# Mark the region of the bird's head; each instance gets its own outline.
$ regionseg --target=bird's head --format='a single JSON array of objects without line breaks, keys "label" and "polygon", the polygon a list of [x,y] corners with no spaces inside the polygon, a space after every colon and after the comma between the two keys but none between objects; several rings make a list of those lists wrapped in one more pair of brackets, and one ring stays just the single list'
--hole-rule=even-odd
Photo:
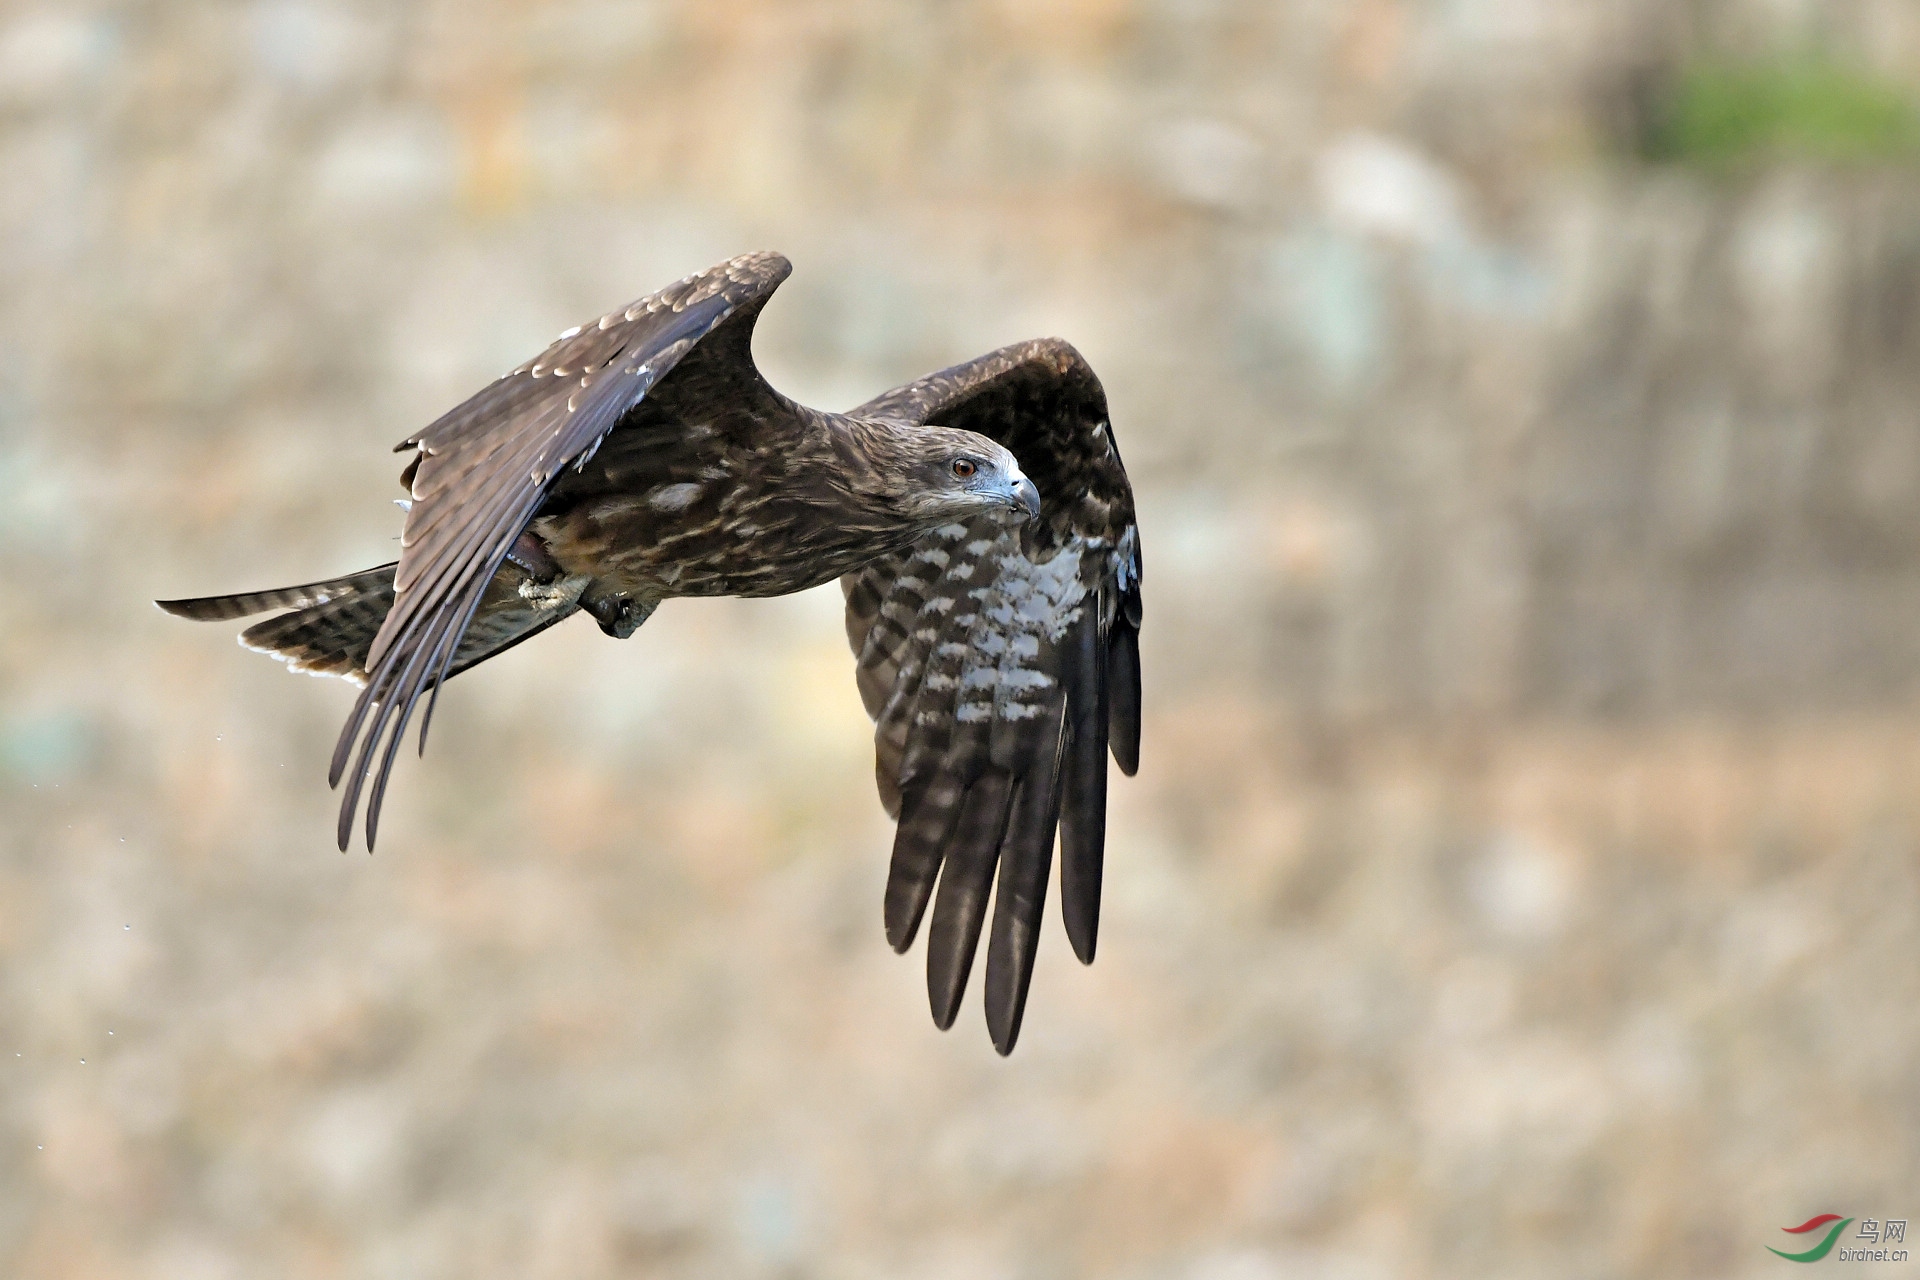
[{"label": "bird's head", "polygon": [[1010,451],[983,435],[968,431],[937,427],[915,427],[904,433],[901,504],[910,520],[931,525],[964,521],[986,514],[1013,524],[1039,517],[1041,510],[1040,494]]}]

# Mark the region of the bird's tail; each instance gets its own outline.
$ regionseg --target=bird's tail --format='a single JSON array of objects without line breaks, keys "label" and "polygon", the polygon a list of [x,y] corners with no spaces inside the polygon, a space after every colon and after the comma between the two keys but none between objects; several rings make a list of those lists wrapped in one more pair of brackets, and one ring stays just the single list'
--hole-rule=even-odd
[{"label": "bird's tail", "polygon": [[[338,675],[360,686],[367,682],[366,661],[372,642],[393,604],[395,564],[391,563],[332,580],[261,592],[156,602],[159,608],[176,616],[203,621],[223,621],[272,610],[288,610],[244,630],[239,641],[246,647],[286,662],[291,670],[318,675]],[[543,589],[518,565],[508,561],[495,576],[455,655],[448,675],[459,673],[547,628],[575,611],[580,590]]]}]

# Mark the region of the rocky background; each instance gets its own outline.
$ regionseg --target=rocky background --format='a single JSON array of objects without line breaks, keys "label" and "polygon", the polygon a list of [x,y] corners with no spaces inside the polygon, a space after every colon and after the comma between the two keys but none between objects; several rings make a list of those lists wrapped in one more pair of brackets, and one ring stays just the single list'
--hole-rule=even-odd
[{"label": "rocky background", "polygon": [[[957,0],[9,1],[0,15],[0,1273],[23,1280],[714,1277],[1199,1280],[1775,1276],[1813,1214],[1920,1220],[1920,126],[1920,7],[1908,0]],[[451,686],[426,761],[402,765],[376,857],[335,853],[325,763],[351,690],[287,674],[147,601],[332,576],[391,556],[396,441],[572,323],[748,248],[780,248],[798,267],[760,325],[760,362],[796,398],[833,408],[1013,339],[1063,334],[1101,370],[1138,490],[1147,566],[1146,733],[1140,777],[1116,784],[1101,959],[1083,970],[1051,923],[1018,1053],[995,1058],[974,1001],[944,1037],[926,1017],[920,959],[890,955],[878,919],[888,837],[832,589],[785,601],[674,603],[625,645],[576,622]]]}]

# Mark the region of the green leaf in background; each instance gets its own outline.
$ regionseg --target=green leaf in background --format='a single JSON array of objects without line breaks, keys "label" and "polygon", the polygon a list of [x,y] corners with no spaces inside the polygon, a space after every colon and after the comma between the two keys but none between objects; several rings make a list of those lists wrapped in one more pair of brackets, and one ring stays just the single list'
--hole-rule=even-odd
[{"label": "green leaf in background", "polygon": [[1649,159],[1720,169],[1791,158],[1867,163],[1920,158],[1920,113],[1908,88],[1853,68],[1823,60],[1751,66],[1701,64],[1680,73],[1645,136],[1643,147]]}]

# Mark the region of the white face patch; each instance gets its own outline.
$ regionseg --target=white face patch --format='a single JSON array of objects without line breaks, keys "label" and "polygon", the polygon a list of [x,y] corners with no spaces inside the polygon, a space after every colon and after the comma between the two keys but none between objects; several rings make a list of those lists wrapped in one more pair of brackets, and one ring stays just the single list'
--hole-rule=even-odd
[{"label": "white face patch", "polygon": [[647,505],[657,511],[666,512],[675,512],[683,510],[697,499],[703,491],[703,485],[687,482],[663,486],[650,492],[647,497]]}]

